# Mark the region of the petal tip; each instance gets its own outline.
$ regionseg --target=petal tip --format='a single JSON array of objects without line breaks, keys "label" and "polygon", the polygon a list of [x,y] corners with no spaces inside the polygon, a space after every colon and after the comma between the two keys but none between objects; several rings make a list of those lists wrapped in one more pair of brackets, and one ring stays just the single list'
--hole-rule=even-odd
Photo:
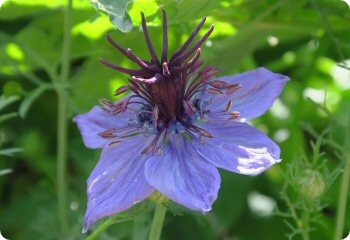
[{"label": "petal tip", "polygon": [[279,158],[277,159],[275,159],[275,163],[273,164],[279,163],[283,160]]},{"label": "petal tip", "polygon": [[268,69],[264,67],[260,67],[256,69],[256,73],[257,72],[260,74],[268,74],[273,76],[277,78],[276,79],[285,81],[286,82],[290,80],[290,78],[289,77],[282,74],[271,71]]},{"label": "petal tip", "polygon": [[86,226],[84,226],[82,230],[82,234],[86,234],[89,228]]},{"label": "petal tip", "polygon": [[202,214],[206,214],[212,210],[212,208],[213,207],[209,206],[205,208],[202,208],[201,210]]}]

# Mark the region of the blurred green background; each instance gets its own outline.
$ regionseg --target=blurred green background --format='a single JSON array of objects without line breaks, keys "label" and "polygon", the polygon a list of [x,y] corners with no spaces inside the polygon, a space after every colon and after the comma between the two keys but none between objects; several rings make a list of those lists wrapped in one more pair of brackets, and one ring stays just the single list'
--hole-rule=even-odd
[{"label": "blurred green background", "polygon": [[[69,229],[63,236],[60,231],[57,196],[57,117],[58,107],[56,79],[62,68],[61,62],[64,25],[64,12],[68,3],[63,0],[8,0],[0,9],[0,147],[0,230],[4,237],[10,239],[86,239],[81,233],[86,205],[86,180],[98,160],[99,152],[85,148],[77,128],[71,120],[73,116],[90,110],[100,98],[114,99],[113,94],[116,88],[126,82],[126,76],[105,67],[99,61],[100,56],[122,66],[131,67],[130,62],[109,45],[103,35],[107,32],[119,43],[145,59],[149,58],[140,27],[140,11],[144,11],[150,26],[150,33],[157,50],[161,51],[162,34],[161,19],[161,8],[165,8],[168,14],[170,51],[177,49],[203,17],[207,16],[207,21],[200,35],[204,34],[211,24],[215,24],[214,32],[202,48],[203,56],[207,65],[212,65],[221,70],[220,75],[229,75],[263,66],[286,75],[291,78],[280,98],[268,113],[252,123],[263,131],[281,145],[283,162],[257,177],[244,176],[222,171],[222,186],[212,212],[204,216],[174,205],[175,214],[168,212],[163,231],[162,239],[197,239],[254,240],[289,239],[303,239],[297,229],[303,229],[304,220],[309,222],[311,240],[333,239],[341,178],[336,176],[345,161],[335,146],[344,144],[344,140],[350,136],[342,126],[347,124],[350,99],[350,15],[349,5],[340,0],[218,0],[174,0],[114,1],[120,8],[125,21],[117,26],[124,31],[117,30],[107,16],[99,14],[88,0],[77,0],[73,1],[70,59],[70,70],[67,84],[61,85],[68,108],[68,150],[66,172],[68,223]],[[293,188],[293,182],[299,182],[298,173],[315,155],[310,141],[316,142],[319,136],[325,129],[329,130],[324,137],[320,151],[325,153],[320,159],[325,162],[327,168],[318,169],[321,174],[321,183],[312,181],[311,191],[323,184],[327,187],[317,196],[305,196],[305,189]],[[146,239],[152,211],[151,207],[134,220],[114,225],[98,239]],[[286,193],[295,205],[301,216],[318,216],[314,221],[301,218],[300,222],[290,217],[291,207],[286,200]],[[305,215],[305,205],[300,206],[300,202],[316,205],[316,211]],[[345,229],[350,230],[350,201],[348,196]],[[275,214],[276,207],[287,215]],[[331,172],[336,181],[331,181]],[[288,191],[283,193],[287,183]]]}]

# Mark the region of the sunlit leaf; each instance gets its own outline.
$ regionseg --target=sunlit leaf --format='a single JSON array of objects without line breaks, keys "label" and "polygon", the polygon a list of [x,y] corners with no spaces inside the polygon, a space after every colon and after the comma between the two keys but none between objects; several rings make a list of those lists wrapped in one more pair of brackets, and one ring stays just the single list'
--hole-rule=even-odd
[{"label": "sunlit leaf", "polygon": [[[42,7],[38,6],[30,6],[23,8],[19,7],[19,4],[14,3],[12,0],[10,1],[8,1],[1,7],[0,12],[0,19],[9,20],[13,20],[17,18],[21,18],[22,17],[35,15],[37,13],[43,10]],[[28,2],[32,2],[30,1],[25,1]]]},{"label": "sunlit leaf", "polygon": [[132,20],[130,16],[127,11],[128,5],[133,1],[131,0],[91,0],[92,3],[95,8],[96,9],[101,12],[108,15],[110,19],[110,20],[119,30],[123,32],[127,32],[131,31],[133,26],[132,24]]},{"label": "sunlit leaf", "polygon": [[[0,19],[8,20],[12,20],[29,17],[38,16],[42,13],[48,10],[58,9],[63,7],[67,5],[68,1],[66,0],[51,0],[47,1],[39,0],[7,0],[1,8]],[[73,8],[81,10],[92,9],[91,4],[87,1],[74,1]]]},{"label": "sunlit leaf", "polygon": [[87,37],[87,38],[94,39],[98,39],[110,29],[113,28],[113,24],[109,21],[108,17],[103,15],[104,16],[100,16],[92,21],[91,20],[87,20],[74,26],[72,30],[73,34],[80,34]]},{"label": "sunlit leaf", "polygon": [[11,0],[11,2],[13,2],[19,5],[35,6],[38,5],[49,7],[54,7],[59,5],[63,5],[66,4],[67,1],[65,0],[52,0],[48,1],[36,0],[26,1],[28,0]]},{"label": "sunlit leaf", "polygon": [[7,0],[0,0],[0,9],[2,6],[6,1]]},{"label": "sunlit leaf", "polygon": [[24,53],[18,45],[14,43],[9,43],[6,48],[7,55],[11,58],[18,61],[22,61],[25,57]]},{"label": "sunlit leaf", "polygon": [[[133,24],[137,26],[141,24],[140,12],[143,12],[147,18],[154,16],[157,17],[161,17],[161,15],[157,16],[155,15],[160,9],[160,7],[164,7],[165,6],[158,2],[160,1],[154,0],[146,0],[148,1],[140,0],[134,0],[132,5],[130,7],[129,13],[133,20]],[[161,23],[160,18],[158,19],[160,20],[152,21],[152,24],[156,24],[157,25]]]},{"label": "sunlit leaf", "polygon": [[199,19],[210,16],[212,12],[220,10],[225,8],[225,6],[221,1],[201,0],[182,1],[176,0],[135,0],[132,5],[130,10],[130,14],[133,20],[134,25],[141,25],[140,15],[140,11],[144,12],[147,18],[152,20],[148,25],[161,25],[162,21],[162,17],[159,10],[163,9],[166,10],[168,16],[169,24],[187,23],[194,20]]}]

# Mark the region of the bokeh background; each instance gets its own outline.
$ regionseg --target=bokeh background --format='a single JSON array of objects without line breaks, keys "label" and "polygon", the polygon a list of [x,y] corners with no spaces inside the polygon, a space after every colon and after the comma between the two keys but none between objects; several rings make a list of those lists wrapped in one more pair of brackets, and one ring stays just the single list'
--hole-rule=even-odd
[{"label": "bokeh background", "polygon": [[[160,53],[162,37],[161,9],[166,9],[169,23],[169,43],[171,51],[175,51],[204,16],[208,20],[199,35],[203,35],[212,23],[216,29],[201,50],[207,65],[213,65],[221,71],[218,75],[230,75],[263,66],[292,78],[269,113],[251,123],[265,132],[281,146],[283,162],[257,177],[242,176],[221,170],[222,186],[212,212],[206,215],[190,211],[170,203],[161,239],[223,239],[227,240],[334,239],[343,168],[350,153],[345,147],[349,138],[350,73],[350,12],[348,3],[340,0],[217,0],[179,0],[95,1],[117,7],[116,16],[107,16],[98,12],[89,0],[74,0],[71,15],[71,47],[65,44],[64,30],[67,23],[63,20],[69,3],[64,0],[7,0],[0,9],[0,232],[9,239],[85,239],[86,235],[81,234],[86,206],[86,180],[98,160],[99,152],[85,148],[77,128],[72,121],[73,116],[90,110],[102,98],[113,99],[114,90],[126,82],[126,76],[105,67],[99,61],[100,56],[124,67],[131,67],[130,62],[107,43],[104,35],[107,31],[117,42],[145,59],[149,58],[140,26],[140,12],[144,10],[156,48]],[[113,225],[97,239],[147,239],[153,206],[151,202],[135,219]],[[58,113],[62,118],[62,98],[66,107],[67,149],[67,159],[63,179],[59,177],[58,148]],[[58,193],[66,185],[66,201],[63,207],[68,216],[64,223],[68,228],[63,232],[59,216]],[[347,189],[347,210],[344,214],[345,226],[342,234],[344,238],[350,227],[350,201]],[[68,62],[70,67],[67,78],[63,72]],[[63,48],[68,49],[68,54],[64,53]]]}]

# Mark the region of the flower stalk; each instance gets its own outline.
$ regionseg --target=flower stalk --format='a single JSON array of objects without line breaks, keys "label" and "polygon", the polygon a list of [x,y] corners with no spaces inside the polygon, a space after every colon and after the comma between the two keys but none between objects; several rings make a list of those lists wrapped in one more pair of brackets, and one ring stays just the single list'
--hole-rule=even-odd
[{"label": "flower stalk", "polygon": [[149,236],[149,240],[159,240],[160,238],[164,220],[165,219],[166,211],[166,207],[165,207],[161,204],[157,204],[152,222],[152,223]]},{"label": "flower stalk", "polygon": [[335,236],[334,240],[337,240],[342,239],[342,235],[344,230],[346,211],[346,208],[349,189],[350,175],[350,153],[347,153],[346,158],[346,160],[343,174],[342,175],[341,185],[340,190],[338,201],[338,207],[336,223],[336,229]]},{"label": "flower stalk", "polygon": [[108,218],[106,221],[99,225],[99,227],[86,239],[89,240],[93,240],[97,239],[97,237],[101,234],[110,226],[116,222],[113,222],[112,218]]},{"label": "flower stalk", "polygon": [[[344,170],[342,176],[339,195],[338,200],[338,206],[336,220],[335,231],[334,240],[338,240],[342,239],[342,235],[344,231],[345,221],[346,220],[347,202],[349,192],[350,178],[350,137],[349,133],[350,129],[350,124],[346,121],[345,128],[346,136],[344,145],[341,156],[343,157],[345,163],[344,164]],[[344,119],[349,119],[350,115],[350,111],[347,111],[346,118]]]},{"label": "flower stalk", "polygon": [[57,125],[57,172],[58,206],[59,218],[61,233],[63,234],[67,233],[68,229],[67,200],[66,193],[66,178],[65,174],[66,170],[67,154],[67,109],[66,94],[64,89],[65,88],[61,87],[66,85],[68,81],[70,66],[71,33],[71,24],[72,6],[73,0],[68,0],[68,1],[64,17],[64,27],[63,46],[61,64],[61,69],[59,82],[56,86],[56,91],[58,99]]}]

